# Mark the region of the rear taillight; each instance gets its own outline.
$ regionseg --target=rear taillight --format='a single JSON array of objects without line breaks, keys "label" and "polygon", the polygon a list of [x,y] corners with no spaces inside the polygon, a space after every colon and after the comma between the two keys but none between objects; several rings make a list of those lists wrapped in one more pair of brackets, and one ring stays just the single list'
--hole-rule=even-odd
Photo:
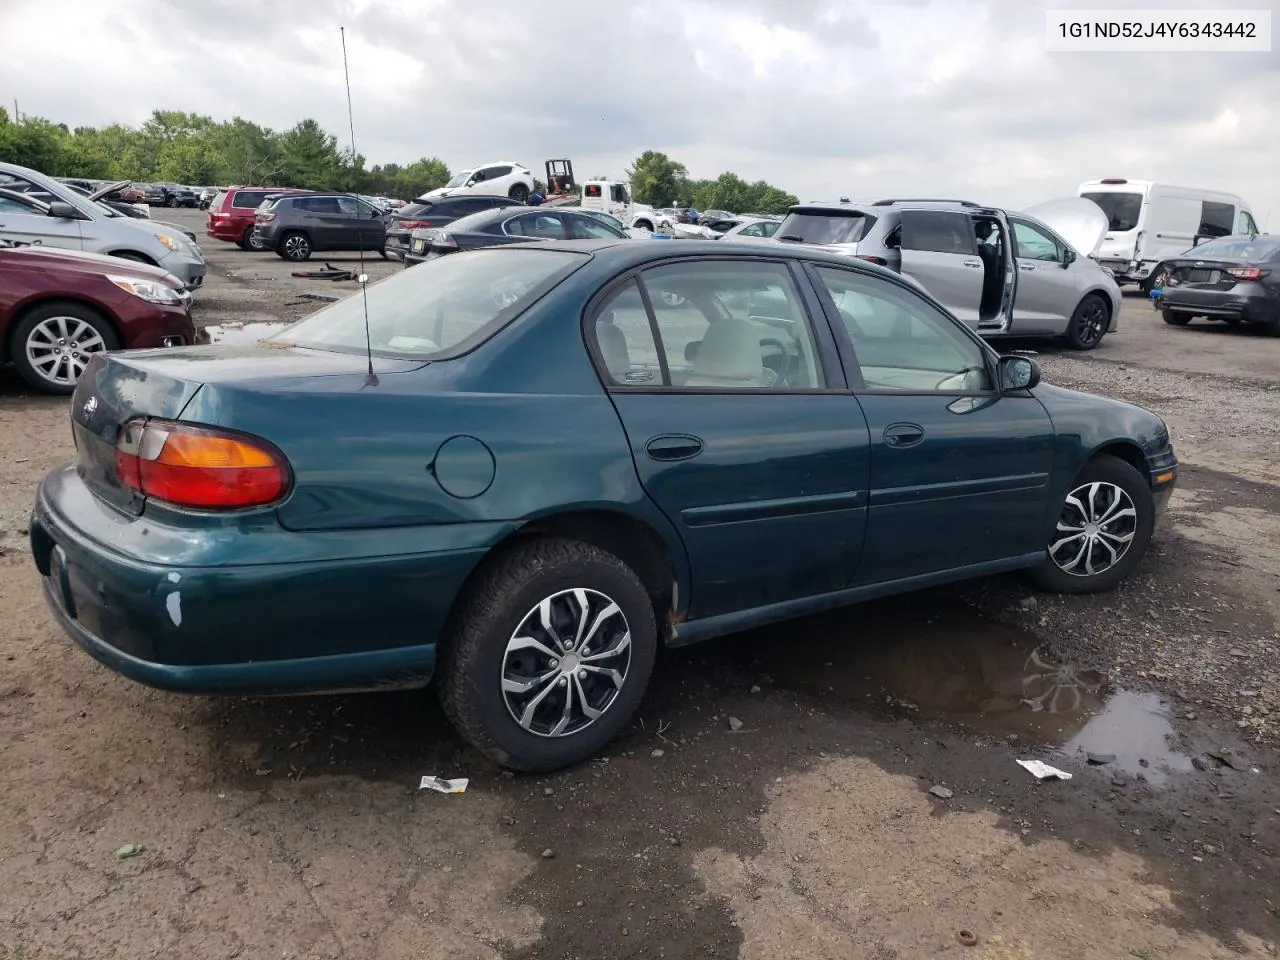
[{"label": "rear taillight", "polygon": [[276,214],[272,213],[260,213],[256,215],[256,221],[260,223],[273,221],[276,217]]},{"label": "rear taillight", "polygon": [[406,229],[413,229],[429,227],[431,223],[427,220],[415,219],[403,219],[399,221],[399,225]]},{"label": "rear taillight", "polygon": [[1249,281],[1256,281],[1261,279],[1268,272],[1256,267],[1249,267],[1229,268],[1227,272],[1234,278],[1238,280]]},{"label": "rear taillight", "polygon": [[441,231],[436,232],[430,239],[431,246],[441,249],[458,249],[458,242],[442,229]]},{"label": "rear taillight", "polygon": [[288,491],[290,475],[286,459],[262,440],[206,427],[155,419],[129,421],[120,432],[115,455],[116,476],[123,485],[147,497],[180,506],[212,510],[238,509],[266,505],[279,499]]},{"label": "rear taillight", "polygon": [[885,258],[869,255],[861,255],[857,257],[871,263],[883,266],[887,266],[888,262]]}]

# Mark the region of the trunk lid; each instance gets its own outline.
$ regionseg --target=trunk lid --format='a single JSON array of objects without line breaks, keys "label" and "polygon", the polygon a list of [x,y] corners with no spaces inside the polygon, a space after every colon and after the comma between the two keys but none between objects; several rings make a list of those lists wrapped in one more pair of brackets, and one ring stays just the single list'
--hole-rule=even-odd
[{"label": "trunk lid", "polygon": [[[367,370],[366,356],[295,347],[281,341],[134,351],[95,355],[78,381],[70,407],[77,471],[96,496],[134,517],[142,512],[146,499],[121,483],[115,469],[116,444],[123,424],[140,417],[176,420],[206,384],[264,382],[324,377],[363,376]],[[424,362],[373,357],[374,372],[382,376],[421,367]]]},{"label": "trunk lid", "polygon": [[1106,214],[1094,201],[1081,197],[1063,197],[1036,205],[1021,212],[1043,223],[1060,236],[1082,257],[1094,257],[1109,228],[1109,221]]}]

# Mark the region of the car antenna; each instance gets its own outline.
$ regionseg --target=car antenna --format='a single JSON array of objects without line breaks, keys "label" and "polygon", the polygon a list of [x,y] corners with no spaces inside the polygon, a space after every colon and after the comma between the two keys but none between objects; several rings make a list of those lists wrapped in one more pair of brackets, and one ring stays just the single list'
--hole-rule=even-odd
[{"label": "car antenna", "polygon": [[[367,277],[365,270],[363,243],[363,230],[358,230],[359,272],[358,280],[360,286],[363,303],[364,323],[366,338],[366,355],[367,365],[366,386],[376,386],[380,382],[373,369],[370,327],[367,300]],[[345,38],[345,28],[340,26],[343,56],[344,78],[346,90],[353,165],[357,155],[354,133],[353,114]],[[357,211],[359,211],[359,195],[357,194]]]}]

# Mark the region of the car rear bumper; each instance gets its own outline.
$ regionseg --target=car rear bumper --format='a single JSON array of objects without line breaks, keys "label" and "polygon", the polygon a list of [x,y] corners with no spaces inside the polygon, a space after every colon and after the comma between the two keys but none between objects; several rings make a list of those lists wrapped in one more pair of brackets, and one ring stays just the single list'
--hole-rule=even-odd
[{"label": "car rear bumper", "polygon": [[1243,322],[1263,324],[1280,323],[1280,299],[1269,295],[1261,285],[1254,283],[1236,284],[1231,290],[1220,290],[1191,286],[1161,287],[1159,297],[1154,298],[1154,307],[1218,318],[1238,319]]},{"label": "car rear bumper", "polygon": [[230,219],[226,220],[213,220],[206,225],[206,235],[227,242],[237,242],[242,239],[245,229],[254,225],[252,220],[247,221],[241,220]]},{"label": "car rear bumper", "polygon": [[[135,681],[161,689],[208,694],[278,694],[422,686],[431,680],[435,659],[435,645],[457,593],[500,531],[497,524],[447,525],[456,529],[416,528],[423,545],[416,552],[356,556],[346,535],[327,533],[313,538],[283,529],[255,531],[251,562],[214,563],[218,540],[226,546],[226,530],[208,535],[206,556],[189,555],[175,564],[173,550],[188,549],[200,535],[141,517],[125,517],[95,498],[71,467],[51,473],[40,485],[28,530],[31,548],[51,611],[71,638],[99,662]],[[433,534],[448,549],[428,549]]]}]

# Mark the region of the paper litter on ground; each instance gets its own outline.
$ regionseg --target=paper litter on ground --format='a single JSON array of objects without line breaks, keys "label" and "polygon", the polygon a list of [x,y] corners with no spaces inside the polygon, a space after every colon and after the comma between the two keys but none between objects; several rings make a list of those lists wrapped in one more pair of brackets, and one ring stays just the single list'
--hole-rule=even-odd
[{"label": "paper litter on ground", "polygon": [[468,778],[448,779],[430,775],[426,775],[421,778],[420,789],[427,789],[446,794],[460,794],[465,792],[469,782]]},{"label": "paper litter on ground", "polygon": [[1039,779],[1054,778],[1065,780],[1071,779],[1073,775],[1037,760],[1024,760],[1018,759],[1016,762]]}]

